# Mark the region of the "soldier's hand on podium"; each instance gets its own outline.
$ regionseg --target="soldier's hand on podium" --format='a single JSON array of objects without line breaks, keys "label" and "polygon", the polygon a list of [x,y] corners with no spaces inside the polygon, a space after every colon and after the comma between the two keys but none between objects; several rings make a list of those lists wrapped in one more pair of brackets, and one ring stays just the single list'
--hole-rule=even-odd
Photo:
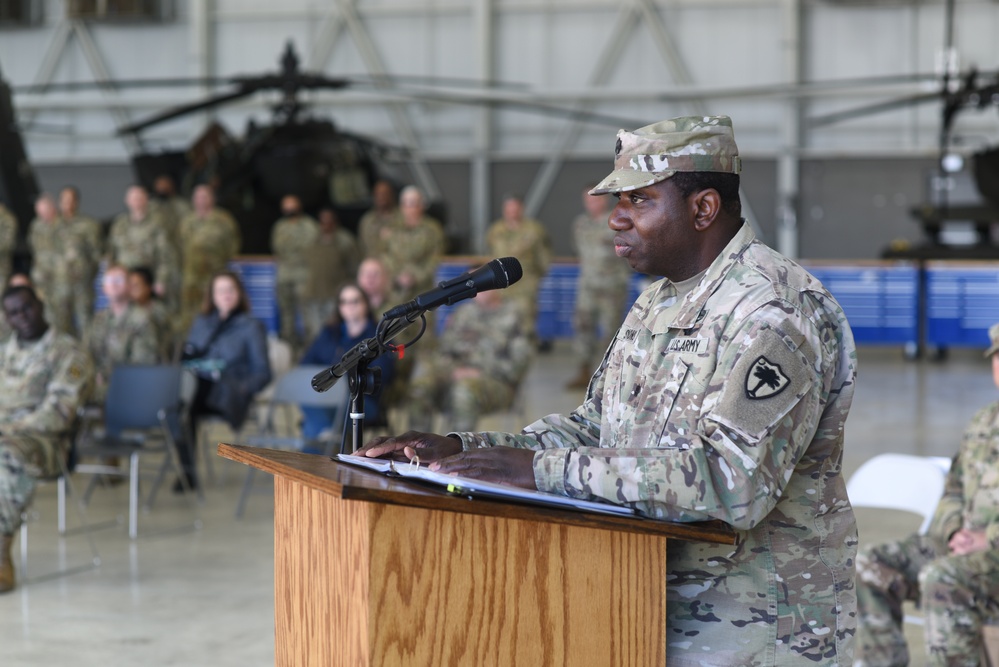
[{"label": "soldier's hand on podium", "polygon": [[536,453],[534,450],[499,446],[468,450],[429,464],[428,468],[433,471],[473,478],[485,481],[507,484],[537,491],[534,473],[533,461]]},{"label": "soldier's hand on podium", "polygon": [[461,440],[436,434],[413,431],[409,431],[398,436],[382,437],[373,439],[355,453],[356,455],[374,458],[385,458],[397,460],[408,461],[418,456],[421,462],[429,462],[448,457],[461,452],[462,448]]}]

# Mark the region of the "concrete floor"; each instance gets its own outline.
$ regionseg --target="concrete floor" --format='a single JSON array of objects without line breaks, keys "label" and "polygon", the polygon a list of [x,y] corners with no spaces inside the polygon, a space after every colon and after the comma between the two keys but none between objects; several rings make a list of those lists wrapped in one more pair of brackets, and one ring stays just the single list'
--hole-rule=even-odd
[{"label": "concrete floor", "polygon": [[[225,667],[273,665],[273,504],[269,495],[253,495],[243,520],[233,519],[244,468],[220,459],[215,463],[221,484],[209,486],[202,512],[203,528],[130,539],[122,525],[95,534],[102,561],[99,568],[64,577],[23,584],[10,594],[0,596],[0,663],[3,667],[172,665]],[[848,474],[876,453],[893,452],[949,456],[957,446],[964,426],[977,409],[999,396],[991,380],[989,367],[977,351],[953,350],[946,361],[905,362],[898,348],[861,349],[858,387],[847,429],[845,465]],[[79,535],[59,539],[55,527],[55,485],[41,486],[34,504],[38,517],[28,528],[31,576],[58,567],[60,555],[70,564],[88,563],[87,539]],[[539,356],[526,385],[528,419],[574,407],[581,395],[561,388],[576,369],[566,346],[559,344],[552,353]],[[903,536],[920,524],[916,515],[858,509],[862,541],[880,541]],[[148,533],[192,522],[191,508],[181,499],[166,492],[139,526]],[[88,514],[92,522],[111,518],[126,506],[125,486],[97,491]],[[907,626],[913,648],[913,665],[921,665],[921,627]],[[483,428],[512,428],[515,415],[486,419]],[[231,439],[221,431],[215,439]]]}]

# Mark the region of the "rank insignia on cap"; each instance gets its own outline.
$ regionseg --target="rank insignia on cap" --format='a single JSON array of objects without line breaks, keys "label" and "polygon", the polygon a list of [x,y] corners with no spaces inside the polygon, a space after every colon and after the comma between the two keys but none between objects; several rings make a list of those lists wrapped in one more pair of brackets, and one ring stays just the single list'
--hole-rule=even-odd
[{"label": "rank insignia on cap", "polygon": [[752,365],[747,373],[745,380],[745,390],[747,398],[755,400],[769,398],[781,393],[790,383],[790,379],[784,374],[780,366],[770,361],[761,355]]}]

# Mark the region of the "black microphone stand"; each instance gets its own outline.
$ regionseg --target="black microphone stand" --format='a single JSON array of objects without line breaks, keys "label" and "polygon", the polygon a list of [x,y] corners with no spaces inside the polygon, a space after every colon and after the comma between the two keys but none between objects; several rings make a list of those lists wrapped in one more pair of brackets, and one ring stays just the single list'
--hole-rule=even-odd
[{"label": "black microphone stand", "polygon": [[[313,378],[312,387],[317,391],[327,391],[342,375],[347,375],[350,394],[349,415],[351,422],[352,443],[349,453],[353,454],[363,442],[364,394],[374,393],[380,387],[380,369],[368,369],[369,363],[391,349],[390,342],[419,318],[423,318],[426,310],[421,310],[399,317],[383,320],[379,325],[376,336],[362,341],[346,353],[336,365]],[[341,441],[340,453],[344,453],[346,438]],[[422,337],[422,332],[410,344]]]}]

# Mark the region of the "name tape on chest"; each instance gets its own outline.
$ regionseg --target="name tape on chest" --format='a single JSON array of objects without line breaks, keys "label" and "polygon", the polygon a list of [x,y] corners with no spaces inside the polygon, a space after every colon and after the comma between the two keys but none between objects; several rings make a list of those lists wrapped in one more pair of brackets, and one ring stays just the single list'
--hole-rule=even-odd
[{"label": "name tape on chest", "polygon": [[707,342],[705,339],[690,337],[678,337],[671,340],[667,347],[667,353],[699,353],[704,345],[705,347]]}]

